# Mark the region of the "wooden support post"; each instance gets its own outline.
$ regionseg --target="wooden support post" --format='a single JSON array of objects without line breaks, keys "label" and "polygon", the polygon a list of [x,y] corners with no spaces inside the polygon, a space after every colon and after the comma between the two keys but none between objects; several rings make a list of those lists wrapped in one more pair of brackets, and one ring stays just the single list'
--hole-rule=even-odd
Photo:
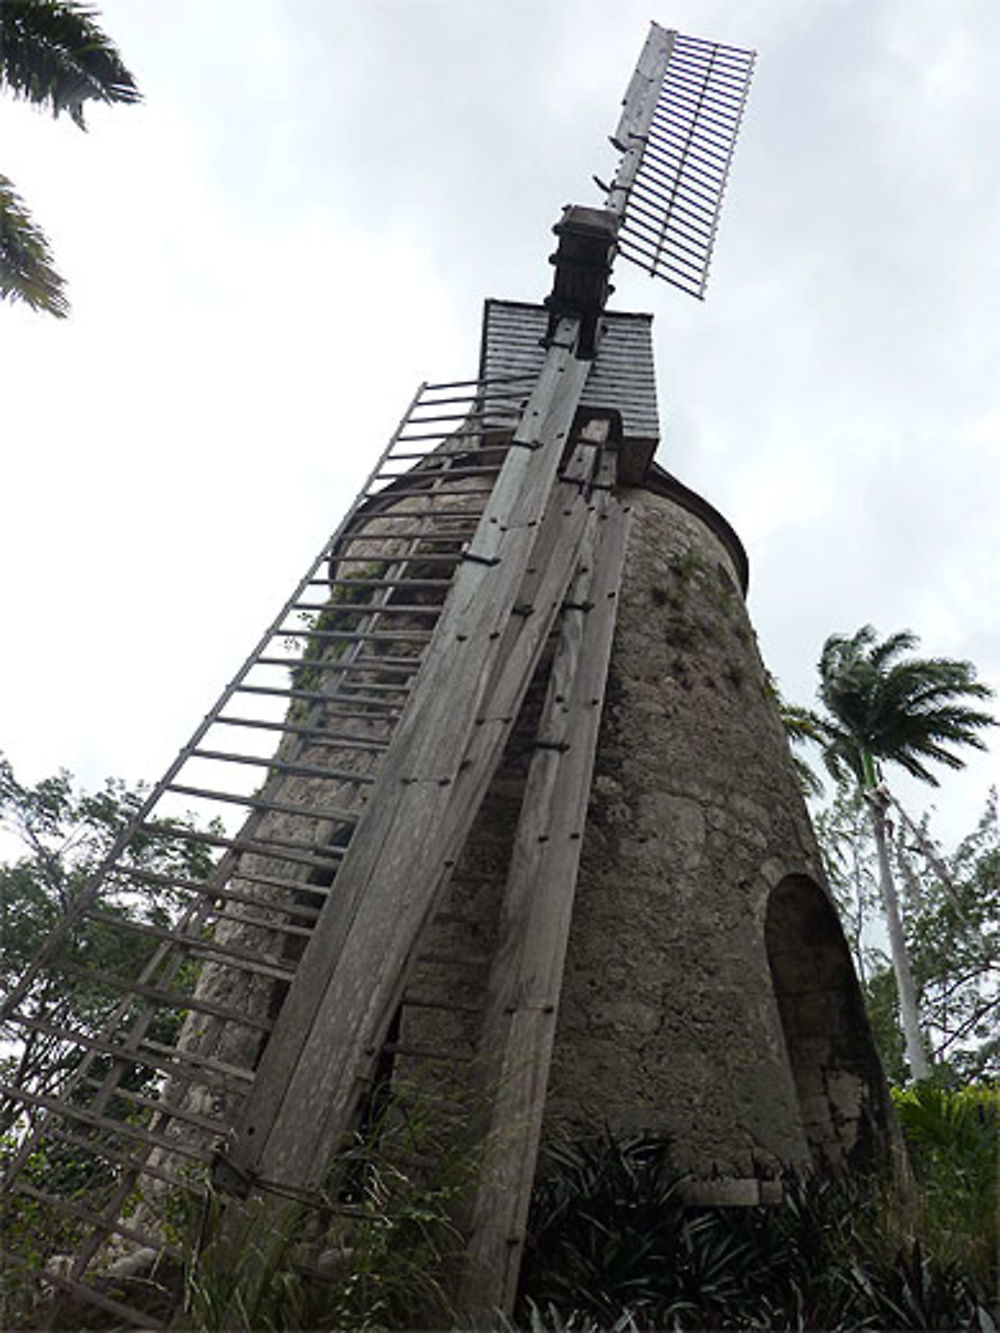
[{"label": "wooden support post", "polygon": [[498,1311],[510,1314],[514,1302],[539,1141],[570,924],[629,519],[628,513],[610,490],[600,490],[599,519],[575,581],[551,675],[539,731],[543,746],[536,751],[530,766],[503,904],[499,943],[491,970],[483,1044],[488,1113],[481,1180],[473,1205],[467,1267],[460,1296],[461,1315],[474,1327],[492,1327]]},{"label": "wooden support post", "polygon": [[[542,647],[551,616],[516,617],[518,636],[510,643],[510,622],[529,566],[543,570],[540,595],[555,607],[564,595],[589,513],[579,486],[555,481],[589,366],[573,356],[578,322],[563,319],[513,440],[526,447],[509,450],[465,562],[459,567],[431,646],[366,807],[272,1033],[237,1129],[230,1159],[239,1172],[309,1189],[321,1180],[331,1154],[349,1126],[363,1080],[386,1031],[447,862],[457,856]],[[508,642],[509,654],[498,671],[500,648]],[[492,681],[495,709],[485,711]],[[543,539],[550,554],[541,559]]]}]

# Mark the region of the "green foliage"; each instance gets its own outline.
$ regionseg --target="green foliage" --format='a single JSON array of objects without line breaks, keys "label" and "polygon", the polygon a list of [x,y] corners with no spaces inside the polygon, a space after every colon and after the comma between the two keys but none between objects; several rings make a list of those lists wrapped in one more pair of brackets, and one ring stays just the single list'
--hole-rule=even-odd
[{"label": "green foliage", "polygon": [[[73,907],[143,803],[145,791],[111,779],[96,793],[78,792],[66,771],[32,785],[20,783],[7,760],[0,754],[0,827],[18,841],[23,853],[0,865],[0,928],[4,944],[0,960],[0,988],[8,994],[37,955],[58,920]],[[60,1032],[95,1033],[119,998],[106,987],[55,968],[39,972],[19,1007],[22,1014],[42,1016],[53,1031],[26,1030],[14,1023],[0,1026],[4,1053],[0,1060],[0,1073],[6,1081],[43,1093],[61,1083],[80,1058],[80,1046],[63,1042]],[[164,887],[152,895],[138,895],[129,880],[128,871],[136,869],[182,878],[203,878],[211,867],[211,853],[204,844],[170,837],[174,830],[193,827],[189,820],[161,820],[133,836],[119,861],[122,873],[106,878],[98,903],[106,916],[166,927],[185,902],[185,896]],[[61,963],[85,969],[93,976],[136,977],[156,948],[156,941],[137,932],[118,929],[85,916],[75,924],[60,955]],[[148,1032],[153,1041],[171,1042],[182,1020],[179,1012],[160,1011]],[[121,1091],[139,1092],[154,1075],[137,1066],[121,1078]],[[0,1133],[11,1130],[21,1114],[16,1100],[0,1101]],[[105,1057],[94,1059],[90,1074],[100,1078],[108,1064]],[[119,1099],[112,1107],[112,1114],[128,1115],[133,1108]],[[185,963],[189,980],[198,964]]]},{"label": "green foliage", "polygon": [[455,1220],[475,1176],[479,1155],[470,1142],[468,1118],[443,1123],[418,1087],[410,1087],[376,1099],[379,1109],[335,1162],[318,1206],[280,1205],[280,1200],[250,1200],[237,1226],[223,1218],[217,1197],[210,1193],[200,1216],[192,1215],[187,1226],[189,1258],[185,1281],[184,1315],[174,1326],[203,1333],[301,1328],[358,1331],[447,1327],[455,1318],[448,1294],[464,1245]]},{"label": "green foliage", "polygon": [[[1000,1074],[998,963],[1000,956],[1000,830],[995,792],[990,794],[978,825],[951,853],[933,843],[926,817],[916,824],[903,819],[889,822],[888,831],[893,862],[903,890],[903,926],[935,1080],[954,1083]],[[891,1082],[905,1082],[906,1068],[895,975],[883,946],[877,860],[867,805],[857,788],[839,784],[829,805],[815,814],[814,823],[827,872],[864,991],[870,1021],[886,1074]]]},{"label": "green foliage", "polygon": [[172,1327],[206,1333],[222,1333],[226,1330],[278,1330],[303,1326],[305,1287],[292,1265],[292,1251],[306,1217],[302,1209],[294,1206],[282,1214],[260,1195],[248,1200],[236,1223],[232,1212],[225,1213],[222,1198],[210,1188],[201,1202],[200,1211],[189,1214],[182,1312],[172,1321]]},{"label": "green foliage", "polygon": [[[57,117],[65,111],[80,129],[85,129],[83,109],[86,102],[133,103],[141,98],[135,82],[112,43],[101,30],[90,7],[70,0],[0,0],[0,90],[49,109]],[[0,175],[0,299],[25,302],[31,309],[63,318],[68,312],[63,280],[55,270],[47,239],[31,218],[10,181]]]},{"label": "green foliage", "polygon": [[836,780],[850,773],[863,788],[875,785],[874,763],[882,760],[898,764],[913,776],[936,786],[939,782],[927,766],[929,760],[957,770],[965,764],[954,747],[986,748],[979,732],[997,723],[993,716],[970,704],[993,697],[993,690],[977,680],[972,663],[944,658],[901,658],[920,642],[910,631],[897,632],[879,643],[873,626],[865,625],[852,636],[832,635],[825,641],[819,665],[819,696],[827,714],[814,720],[823,738],[824,762]]},{"label": "green foliage", "polygon": [[819,697],[826,712],[812,715],[827,770],[839,782],[854,781],[866,797],[879,863],[879,884],[897,989],[909,1076],[920,1079],[928,1076],[926,1015],[922,1013],[909,942],[905,934],[897,887],[888,854],[889,810],[895,800],[882,779],[882,764],[895,763],[917,779],[939,785],[928,765],[934,761],[956,770],[965,766],[960,747],[986,748],[981,733],[997,720],[974,704],[992,697],[993,691],[977,680],[972,663],[944,658],[920,659],[906,656],[919,642],[910,631],[900,631],[879,642],[872,626],[866,625],[851,636],[831,635],[825,642],[819,664]]},{"label": "green foliage", "polygon": [[788,702],[782,695],[776,678],[769,672],[765,672],[764,690],[766,695],[776,707],[791,749],[793,764],[802,794],[807,797],[818,797],[823,793],[823,783],[798,751],[808,742],[822,744],[822,734],[818,720],[811,710]]},{"label": "green foliage", "polygon": [[33,310],[47,312],[61,319],[68,314],[69,306],[64,293],[64,281],[54,267],[52,252],[45,234],[35,223],[10,180],[0,174],[0,299],[20,300]]},{"label": "green foliage", "polygon": [[922,1231],[935,1254],[980,1275],[986,1290],[997,1290],[1000,1279],[997,1263],[1000,1217],[1000,1191],[997,1168],[998,1132],[1000,1128],[1000,1091],[996,1087],[971,1085],[953,1090],[923,1084],[907,1090],[894,1090],[894,1100],[920,1187]]},{"label": "green foliage", "polygon": [[85,129],[83,109],[86,101],[95,100],[107,103],[134,103],[141,99],[133,78],[115,48],[95,20],[93,8],[73,0],[4,0],[0,13],[0,89],[49,109],[56,118],[65,111],[79,128]]},{"label": "green foliage", "polygon": [[563,1146],[548,1154],[535,1190],[518,1310],[519,1326],[534,1331],[693,1329],[993,1329],[986,1284],[979,1275],[902,1233],[898,1216],[876,1181],[856,1177],[837,1180],[786,1174],[783,1205],[739,1209],[684,1206],[680,1178],[670,1170],[666,1144],[647,1138],[618,1142],[608,1135],[599,1141]]}]

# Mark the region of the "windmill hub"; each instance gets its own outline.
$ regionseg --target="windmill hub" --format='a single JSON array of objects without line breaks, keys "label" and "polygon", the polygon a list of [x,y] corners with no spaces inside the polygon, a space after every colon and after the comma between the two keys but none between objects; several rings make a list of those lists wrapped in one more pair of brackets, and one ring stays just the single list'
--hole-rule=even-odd
[{"label": "windmill hub", "polygon": [[580,359],[591,360],[595,356],[597,322],[613,289],[609,280],[616,247],[619,218],[612,210],[570,204],[564,209],[563,218],[552,228],[559,240],[557,251],[549,259],[556,269],[552,292],[544,301],[550,313],[545,345],[552,340],[558,319],[573,315],[581,321],[576,353]]}]

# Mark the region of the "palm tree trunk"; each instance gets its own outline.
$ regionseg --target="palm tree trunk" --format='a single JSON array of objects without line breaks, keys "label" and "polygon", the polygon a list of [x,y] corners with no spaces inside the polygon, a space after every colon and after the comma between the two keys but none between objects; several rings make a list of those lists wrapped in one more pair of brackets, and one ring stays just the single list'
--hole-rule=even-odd
[{"label": "palm tree trunk", "polygon": [[890,948],[899,997],[900,1015],[911,1078],[920,1080],[928,1077],[930,1070],[921,1035],[916,990],[904,937],[897,893],[889,858],[886,829],[886,814],[889,798],[882,788],[870,788],[865,791],[870,813],[879,866],[881,893],[887,921]]},{"label": "palm tree trunk", "polygon": [[894,806],[908,832],[913,838],[925,859],[936,875],[958,916],[967,925],[969,919],[961,906],[953,880],[941,857],[937,853],[929,839],[909,815],[896,796],[887,793],[889,802]]}]

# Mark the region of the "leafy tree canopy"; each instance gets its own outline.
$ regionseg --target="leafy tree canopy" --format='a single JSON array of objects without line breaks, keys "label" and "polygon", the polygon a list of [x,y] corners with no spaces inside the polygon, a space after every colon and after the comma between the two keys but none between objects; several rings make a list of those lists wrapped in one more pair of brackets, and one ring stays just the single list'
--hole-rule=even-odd
[{"label": "leafy tree canopy", "polygon": [[[67,911],[109,854],[113,845],[143,803],[144,791],[111,778],[94,794],[79,791],[66,771],[32,785],[19,782],[9,762],[0,753],[0,827],[19,849],[0,866],[0,993],[8,993],[30,965],[59,917]],[[54,1032],[27,1031],[13,1020],[0,1029],[6,1053],[0,1060],[4,1080],[43,1091],[58,1084],[67,1071],[58,1029],[97,1033],[109,1007],[108,993],[78,975],[42,970],[20,1007],[23,1014],[42,1015]],[[156,944],[139,932],[124,932],[98,920],[84,917],[74,932],[68,957],[76,967],[98,974],[136,975]],[[124,866],[178,878],[200,878],[208,872],[211,854],[204,844],[170,836],[176,829],[193,827],[189,820],[164,820],[131,837]],[[101,892],[101,914],[166,927],[182,905],[182,897],[167,888],[141,899],[130,889],[127,874],[119,885],[110,877]],[[9,1107],[0,1113],[0,1131],[17,1113]]]}]

